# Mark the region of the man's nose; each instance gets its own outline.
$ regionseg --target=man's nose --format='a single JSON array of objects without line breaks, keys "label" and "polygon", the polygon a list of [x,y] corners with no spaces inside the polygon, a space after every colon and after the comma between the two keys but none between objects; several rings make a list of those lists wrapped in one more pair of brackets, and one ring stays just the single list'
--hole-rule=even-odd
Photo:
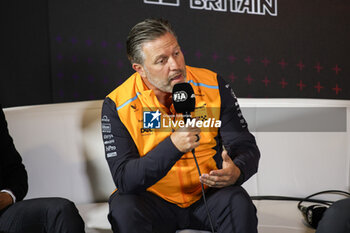
[{"label": "man's nose", "polygon": [[169,61],[170,65],[170,69],[172,70],[176,70],[179,69],[179,64],[178,60],[174,57],[170,57]]}]

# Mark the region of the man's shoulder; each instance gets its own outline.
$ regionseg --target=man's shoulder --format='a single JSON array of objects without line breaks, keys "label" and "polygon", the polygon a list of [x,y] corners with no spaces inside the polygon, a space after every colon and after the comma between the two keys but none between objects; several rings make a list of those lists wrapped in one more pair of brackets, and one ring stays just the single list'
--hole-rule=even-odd
[{"label": "man's shoulder", "polygon": [[128,100],[129,99],[135,97],[132,95],[135,95],[135,91],[136,79],[137,73],[135,73],[132,75],[126,80],[116,88],[110,93],[106,96],[109,98],[115,103],[117,107],[119,103],[122,103]]},{"label": "man's shoulder", "polygon": [[189,82],[190,82],[198,83],[196,84],[202,86],[213,87],[215,90],[218,86],[218,74],[208,69],[204,68],[199,68],[187,66],[187,71]]},{"label": "man's shoulder", "polygon": [[186,66],[186,68],[189,72],[199,75],[206,75],[217,76],[217,73],[213,71],[206,68],[202,68],[189,66]]}]

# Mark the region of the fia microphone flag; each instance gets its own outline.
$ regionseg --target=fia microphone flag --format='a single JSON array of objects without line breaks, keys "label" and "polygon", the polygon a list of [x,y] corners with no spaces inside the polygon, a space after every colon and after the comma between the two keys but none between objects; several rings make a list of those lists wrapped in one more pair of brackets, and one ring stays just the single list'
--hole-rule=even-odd
[{"label": "fia microphone flag", "polygon": [[188,83],[178,83],[174,85],[172,94],[172,98],[174,106],[175,109],[177,113],[181,113],[184,115],[188,115],[195,110],[195,95],[192,86]]}]

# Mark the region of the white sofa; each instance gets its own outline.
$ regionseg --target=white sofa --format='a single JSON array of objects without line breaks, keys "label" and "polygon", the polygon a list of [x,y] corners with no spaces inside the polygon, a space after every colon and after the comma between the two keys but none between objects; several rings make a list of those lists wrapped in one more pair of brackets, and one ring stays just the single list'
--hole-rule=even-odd
[{"label": "white sofa", "polygon": [[[299,99],[239,99],[240,105],[261,150],[261,156],[259,172],[243,185],[251,195],[277,195],[303,197],[316,192],[329,189],[337,189],[349,191],[350,139],[350,101]],[[102,100],[92,101],[19,107],[4,109],[10,131],[18,151],[22,156],[29,175],[29,191],[26,198],[57,196],[67,198],[75,202],[86,224],[86,232],[111,232],[107,219],[108,207],[107,201],[110,194],[115,189],[104,155],[104,147],[100,131],[100,116]],[[258,210],[259,232],[264,233],[311,233],[315,231],[308,227],[298,209],[296,201],[273,201],[263,200],[254,202]],[[183,229],[182,233],[191,232]]]}]

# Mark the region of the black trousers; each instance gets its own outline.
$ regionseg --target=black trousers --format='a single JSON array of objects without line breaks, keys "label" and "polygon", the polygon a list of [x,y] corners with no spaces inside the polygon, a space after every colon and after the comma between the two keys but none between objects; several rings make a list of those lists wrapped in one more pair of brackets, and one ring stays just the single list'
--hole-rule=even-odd
[{"label": "black trousers", "polygon": [[336,202],[330,207],[325,211],[324,215],[319,223],[316,233],[346,233],[350,232],[350,198],[348,198]]},{"label": "black trousers", "polygon": [[[116,192],[111,197],[109,201],[110,207],[110,211],[108,218],[112,226],[113,232],[118,233],[174,233],[179,229],[211,230],[204,203],[202,199],[187,208],[181,208],[174,204],[168,202],[149,192],[145,192],[140,194],[120,194]],[[230,186],[222,189],[210,189],[206,194],[208,207],[213,223],[215,231],[219,233],[257,233],[257,222],[256,209],[249,196],[245,190],[239,186]]]},{"label": "black trousers", "polygon": [[5,210],[1,212],[0,219],[0,232],[3,233],[84,233],[84,223],[74,204],[68,200],[61,198],[40,198],[36,199],[31,199],[18,202],[10,206]]}]

